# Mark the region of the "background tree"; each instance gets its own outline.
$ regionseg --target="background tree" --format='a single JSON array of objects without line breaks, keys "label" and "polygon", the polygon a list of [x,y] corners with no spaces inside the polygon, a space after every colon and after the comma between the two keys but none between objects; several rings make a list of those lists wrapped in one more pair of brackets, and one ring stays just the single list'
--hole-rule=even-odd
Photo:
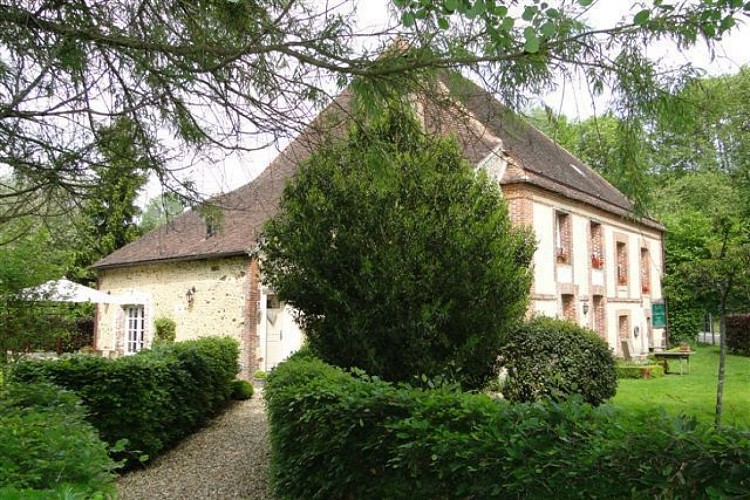
[{"label": "background tree", "polygon": [[[715,40],[731,29],[746,7],[738,0],[705,0],[674,5],[655,0],[616,26],[591,28],[583,22],[592,0],[546,3],[530,0],[511,5],[483,0],[393,0],[399,18],[376,34],[353,31],[353,1],[344,1],[332,8],[327,2],[272,0],[166,0],[77,0],[62,2],[8,1],[0,5],[0,163],[15,177],[1,201],[14,209],[5,214],[33,213],[36,207],[29,202],[45,198],[34,194],[62,188],[75,198],[95,188],[102,173],[93,167],[106,165],[95,149],[99,129],[126,117],[142,140],[151,171],[163,182],[173,182],[174,164],[159,162],[171,142],[176,143],[173,157],[183,159],[200,150],[208,154],[215,149],[244,150],[264,146],[253,139],[294,134],[296,125],[309,119],[310,105],[320,104],[355,77],[374,88],[416,86],[422,80],[410,72],[424,68],[464,67],[476,72],[487,85],[512,105],[553,85],[555,75],[578,69],[598,93],[606,87],[614,88],[618,113],[631,118],[653,107],[661,91],[673,88],[674,79],[655,69],[655,63],[642,55],[644,44],[656,39],[671,39],[682,49],[704,39]],[[398,35],[403,50],[386,52],[381,50]]]},{"label": "background tree", "polygon": [[182,213],[187,206],[184,199],[174,192],[168,192],[150,199],[144,208],[143,213],[139,226],[141,232],[145,233],[154,229],[166,223],[171,220],[176,216]]},{"label": "background tree", "polygon": [[370,122],[354,127],[346,140],[325,145],[302,165],[296,177],[283,194],[279,214],[265,226],[261,265],[264,279],[284,301],[297,308],[311,348],[326,361],[344,367],[358,367],[388,380],[410,381],[416,376],[450,375],[469,389],[482,387],[491,375],[499,347],[509,329],[525,312],[531,277],[529,267],[534,248],[527,233],[512,228],[501,193],[483,174],[475,174],[451,139],[427,138],[414,116],[404,109],[387,111]]},{"label": "background tree", "polygon": [[90,189],[81,207],[78,226],[78,235],[79,246],[71,276],[84,281],[91,276],[87,268],[99,259],[139,237],[141,233],[137,223],[141,210],[136,202],[140,191],[146,184],[148,172],[154,168],[152,164],[153,158],[145,153],[149,148],[148,143],[144,144],[135,125],[123,117],[110,126],[99,129],[96,146],[104,164],[92,168],[98,183]]},{"label": "background tree", "polygon": [[[8,362],[8,356],[32,350],[49,350],[55,348],[57,339],[65,333],[66,321],[75,312],[41,301],[30,301],[20,293],[23,289],[38,285],[50,279],[58,279],[71,263],[72,255],[68,245],[56,238],[67,231],[60,227],[56,230],[50,230],[51,219],[47,218],[43,222],[26,217],[22,219],[15,219],[12,224],[5,224],[0,231],[0,238],[10,234],[14,237],[0,247],[0,322],[0,366]],[[61,225],[65,223],[61,218],[56,221]]]},{"label": "background tree", "polygon": [[720,317],[720,358],[717,389],[716,424],[721,424],[724,371],[726,350],[725,335],[726,316],[728,312],[746,312],[750,302],[750,225],[747,221],[740,191],[729,175],[721,171],[691,172],[673,180],[659,192],[658,201],[664,205],[658,207],[661,217],[668,229],[666,294],[670,299],[670,333],[677,338],[692,339],[699,330],[699,324],[691,324],[684,320],[692,317],[689,313],[696,308],[702,315],[711,311]]}]

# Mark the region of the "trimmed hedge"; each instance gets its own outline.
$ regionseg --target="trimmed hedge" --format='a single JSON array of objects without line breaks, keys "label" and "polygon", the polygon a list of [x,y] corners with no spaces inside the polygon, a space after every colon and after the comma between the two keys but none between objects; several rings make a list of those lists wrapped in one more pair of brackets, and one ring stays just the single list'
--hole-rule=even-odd
[{"label": "trimmed hedge", "polygon": [[109,495],[114,493],[114,475],[115,463],[109,458],[106,445],[100,440],[95,428],[85,420],[85,410],[75,395],[47,382],[30,384],[12,384],[0,385],[0,498],[57,498],[59,493],[66,491],[72,493],[64,498],[90,498],[96,494]]},{"label": "trimmed hedge", "polygon": [[45,378],[76,393],[90,410],[88,419],[99,431],[103,439],[112,445],[123,438],[129,440],[126,450],[131,460],[139,453],[152,457],[201,427],[231,400],[232,383],[238,371],[239,348],[236,341],[229,338],[206,338],[167,345],[115,360],[92,356],[80,355],[54,360],[21,362],[15,367],[13,375],[16,380],[24,382]]},{"label": "trimmed hedge", "polygon": [[750,356],[750,314],[735,314],[726,316],[726,339],[727,349],[732,353],[741,355]]},{"label": "trimmed hedge", "polygon": [[253,396],[254,392],[254,388],[252,384],[245,380],[235,380],[232,382],[231,393],[232,399],[237,400],[245,400],[249,399]]},{"label": "trimmed hedge", "polygon": [[615,395],[617,385],[614,359],[605,342],[592,331],[581,327],[571,322],[547,317],[536,317],[519,325],[509,337],[510,341],[501,349],[499,363],[508,369],[508,376],[502,390],[503,396],[512,402],[530,402],[547,399],[560,401],[579,393],[588,404],[598,405]]},{"label": "trimmed hedge", "polygon": [[646,379],[664,377],[664,369],[662,365],[656,364],[642,364],[620,363],[618,362],[615,367],[618,380],[619,379]]},{"label": "trimmed hedge", "polygon": [[597,409],[575,400],[548,404],[494,401],[485,395],[459,392],[447,387],[425,390],[393,385],[358,373],[355,377],[307,356],[281,363],[270,375],[265,389],[272,447],[271,474],[276,497],[284,499],[391,498],[434,499],[473,498],[690,498],[750,495],[750,433],[728,428],[717,429],[657,412],[638,414],[624,413],[609,405]]}]

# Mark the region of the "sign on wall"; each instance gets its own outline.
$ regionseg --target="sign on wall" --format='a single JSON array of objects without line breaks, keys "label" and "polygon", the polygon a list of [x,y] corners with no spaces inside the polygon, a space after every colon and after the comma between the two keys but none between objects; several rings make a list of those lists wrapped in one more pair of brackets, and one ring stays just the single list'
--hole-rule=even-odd
[{"label": "sign on wall", "polygon": [[653,303],[652,304],[652,322],[653,328],[665,328],[667,324],[666,317],[666,309],[664,301],[658,301]]}]

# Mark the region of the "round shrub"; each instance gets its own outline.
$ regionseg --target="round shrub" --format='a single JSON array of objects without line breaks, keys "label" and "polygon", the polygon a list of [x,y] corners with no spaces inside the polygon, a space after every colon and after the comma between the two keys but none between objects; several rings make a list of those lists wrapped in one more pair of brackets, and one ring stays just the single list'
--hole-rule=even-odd
[{"label": "round shrub", "polygon": [[232,399],[237,400],[245,400],[249,399],[253,396],[254,390],[253,386],[248,381],[242,380],[233,380],[231,386],[231,391]]},{"label": "round shrub", "polygon": [[538,317],[521,324],[510,337],[511,341],[502,348],[500,356],[500,365],[508,369],[508,378],[503,389],[503,396],[510,401],[527,402],[549,399],[560,401],[579,393],[588,404],[597,405],[614,396],[616,391],[616,375],[614,359],[605,342],[592,331],[567,321],[544,317]]},{"label": "round shrub", "polygon": [[176,338],[176,322],[170,318],[164,317],[159,317],[154,322],[155,331],[156,333],[155,338],[158,343],[173,343]]}]

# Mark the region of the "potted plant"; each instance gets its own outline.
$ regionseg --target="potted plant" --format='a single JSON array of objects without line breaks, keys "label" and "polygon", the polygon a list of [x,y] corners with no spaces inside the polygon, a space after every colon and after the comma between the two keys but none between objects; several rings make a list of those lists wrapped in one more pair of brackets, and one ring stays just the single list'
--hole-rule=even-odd
[{"label": "potted plant", "polygon": [[690,352],[690,347],[688,343],[683,341],[679,343],[679,348],[680,352]]},{"label": "potted plant", "polygon": [[591,258],[591,262],[592,268],[597,269],[601,269],[603,266],[603,262],[602,258],[597,254],[599,253],[593,253]]},{"label": "potted plant", "polygon": [[567,253],[566,253],[564,248],[560,247],[558,248],[557,249],[557,262],[562,264],[567,263],[568,259]]}]

